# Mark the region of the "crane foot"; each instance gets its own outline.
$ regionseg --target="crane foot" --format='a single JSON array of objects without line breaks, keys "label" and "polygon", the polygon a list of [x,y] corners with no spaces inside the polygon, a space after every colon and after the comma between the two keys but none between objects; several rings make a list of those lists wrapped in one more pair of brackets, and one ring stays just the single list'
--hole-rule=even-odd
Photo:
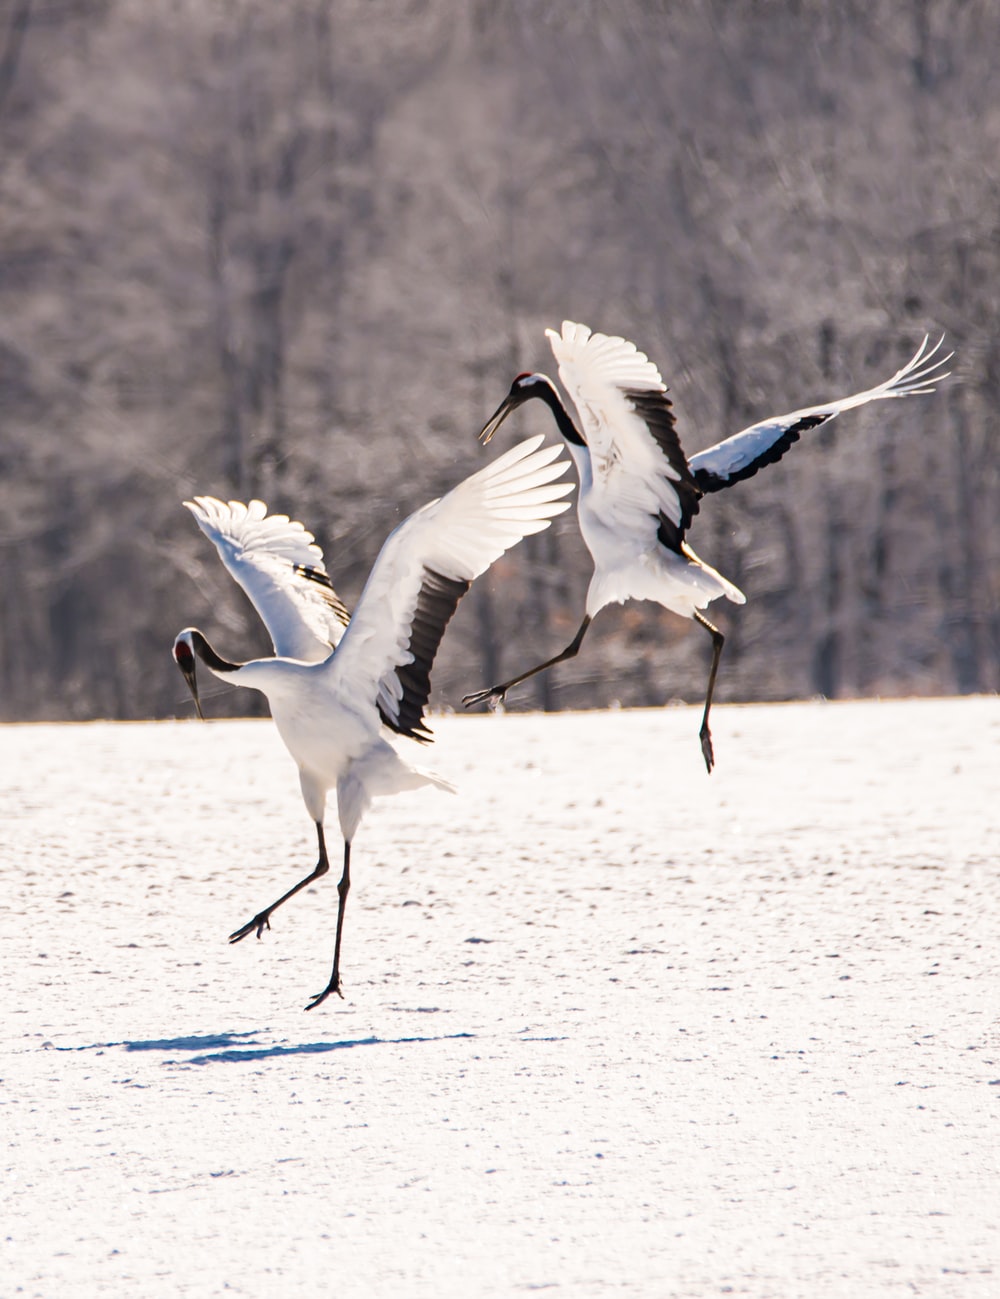
[{"label": "crane foot", "polygon": [[240,941],[255,929],[258,940],[265,929],[270,929],[269,916],[270,912],[261,912],[246,924],[231,934],[228,941],[232,944]]}]

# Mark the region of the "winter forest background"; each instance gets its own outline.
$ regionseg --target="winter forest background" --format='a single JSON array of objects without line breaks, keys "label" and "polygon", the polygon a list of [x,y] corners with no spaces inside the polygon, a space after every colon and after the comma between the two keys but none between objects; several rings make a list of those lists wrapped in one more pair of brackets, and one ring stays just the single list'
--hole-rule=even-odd
[{"label": "winter forest background", "polygon": [[[755,420],[883,381],[932,333],[957,350],[956,373],[933,397],[870,406],[803,440],[780,465],[706,503],[689,536],[696,550],[747,591],[748,606],[712,606],[728,638],[718,699],[983,692],[1000,688],[1000,350],[996,339],[1000,284],[1000,25],[994,0],[591,0],[0,0],[0,718],[188,716],[191,704],[168,653],[176,630],[194,622],[234,658],[267,651],[267,635],[180,502],[193,493],[262,498],[315,531],[340,594],[352,604],[385,534],[406,514],[530,431],[555,432],[545,409],[523,411],[484,453],[474,436],[520,369],[556,371],[542,331],[566,317],[634,339],[658,364],[673,394],[681,439],[689,454]],[[438,660],[435,700],[441,705],[564,646],[578,625],[590,566],[571,513],[504,559],[461,605]],[[655,607],[635,605],[602,613],[578,661],[521,687],[509,705],[553,708],[702,698],[709,650],[703,632]],[[254,707],[247,691],[211,699],[215,716]]]}]

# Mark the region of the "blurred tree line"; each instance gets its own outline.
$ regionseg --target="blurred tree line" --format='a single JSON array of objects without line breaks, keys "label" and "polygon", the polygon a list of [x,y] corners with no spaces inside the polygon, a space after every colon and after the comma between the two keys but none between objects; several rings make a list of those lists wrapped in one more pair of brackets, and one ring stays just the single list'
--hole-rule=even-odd
[{"label": "blurred tree line", "polygon": [[[1000,37],[993,0],[588,0],[0,0],[0,718],[146,717],[190,711],[168,651],[176,630],[193,622],[236,658],[267,650],[264,631],[179,502],[193,493],[262,498],[315,530],[340,594],[353,602],[383,538],[401,518],[520,436],[552,429],[546,410],[526,408],[486,453],[474,437],[519,370],[555,370],[542,330],[566,317],[634,339],[664,372],[689,454],[759,418],[865,388],[888,377],[929,333],[946,332],[958,373],[933,396],[866,407],[805,438],[781,464],[708,503],[689,536],[696,550],[747,591],[746,608],[712,606],[728,637],[720,699],[972,692],[1000,687],[1000,347],[1000,99],[994,89]],[[572,514],[513,552],[464,601],[441,650],[435,698],[441,705],[563,646],[578,624],[590,566]],[[524,686],[509,706],[567,707],[701,698],[708,654],[704,636],[656,607],[635,605],[603,612],[579,660]],[[247,708],[246,693],[232,691],[212,703],[216,714]]]}]

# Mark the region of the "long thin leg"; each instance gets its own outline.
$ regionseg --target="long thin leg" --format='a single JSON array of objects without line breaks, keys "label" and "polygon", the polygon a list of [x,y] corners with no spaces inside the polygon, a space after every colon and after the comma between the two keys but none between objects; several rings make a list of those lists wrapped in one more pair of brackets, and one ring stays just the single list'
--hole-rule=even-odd
[{"label": "long thin leg", "polygon": [[332,993],[336,993],[343,998],[339,974],[339,965],[346,900],[350,889],[350,842],[345,840],[343,873],[338,885],[339,904],[336,931],[333,971],[327,987],[308,1004],[305,1009],[310,1010],[318,1006]]},{"label": "long thin leg", "polygon": [[269,919],[271,913],[306,886],[329,871],[329,865],[322,822],[317,822],[319,849],[319,859],[313,871],[269,906],[260,912],[250,921],[229,936],[230,943],[238,942],[255,929],[257,938],[261,937],[263,930],[270,928]]},{"label": "long thin leg", "polygon": [[465,696],[462,702],[467,707],[490,700],[502,701],[510,688],[539,673],[559,663],[576,656],[592,619],[588,614],[584,619],[572,642],[559,654],[502,684]]},{"label": "long thin leg", "polygon": [[709,716],[719,663],[726,638],[713,624],[697,611],[693,614],[694,620],[704,627],[711,635],[713,643],[713,652],[702,722],[699,734],[701,742],[702,751],[708,772],[711,773],[714,765],[714,753],[709,723]]}]

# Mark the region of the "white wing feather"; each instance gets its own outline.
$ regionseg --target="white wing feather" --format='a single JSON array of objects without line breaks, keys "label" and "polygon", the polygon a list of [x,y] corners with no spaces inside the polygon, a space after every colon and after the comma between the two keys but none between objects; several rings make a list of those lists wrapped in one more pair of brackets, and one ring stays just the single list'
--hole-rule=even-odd
[{"label": "white wing feather", "polygon": [[699,486],[706,491],[718,490],[750,476],[759,468],[778,460],[803,431],[826,422],[841,413],[872,401],[932,393],[936,382],[949,377],[949,372],[939,372],[954,353],[932,360],[943,344],[943,337],[929,350],[926,336],[913,358],[888,380],[870,389],[829,403],[813,406],[762,421],[691,457],[689,465]]},{"label": "white wing feather", "polygon": [[263,501],[225,502],[203,495],[184,503],[206,536],[214,543],[225,566],[255,606],[269,632],[277,655],[313,663],[327,658],[341,639],[349,614],[334,593],[325,572],[322,551],[304,525],[280,514],[269,515]]},{"label": "white wing feather", "polygon": [[677,464],[671,464],[664,447],[655,441],[645,420],[636,412],[626,393],[664,394],[667,390],[655,365],[627,339],[592,332],[586,326],[564,320],[561,334],[549,329],[546,333],[557,361],[561,381],[577,407],[589,454],[592,482],[587,493],[587,508],[620,535],[655,533],[661,512],[676,525],[681,525],[683,509],[676,485],[684,479],[683,454],[674,433]]},{"label": "white wing feather", "polygon": [[[572,482],[555,482],[569,466],[558,445],[542,446],[543,438],[537,435],[520,444],[439,498],[419,509],[394,530],[383,545],[339,647],[324,670],[335,674],[338,688],[379,705],[390,725],[400,722],[400,705],[407,691],[421,694],[412,677],[422,671],[426,687],[431,661],[416,662],[415,647],[422,600],[435,606],[429,618],[444,618],[440,625],[422,628],[421,635],[433,642],[430,661],[452,609],[470,582],[523,537],[546,529],[554,517],[570,507],[562,498],[572,490]],[[427,695],[412,701],[418,714]]]}]

